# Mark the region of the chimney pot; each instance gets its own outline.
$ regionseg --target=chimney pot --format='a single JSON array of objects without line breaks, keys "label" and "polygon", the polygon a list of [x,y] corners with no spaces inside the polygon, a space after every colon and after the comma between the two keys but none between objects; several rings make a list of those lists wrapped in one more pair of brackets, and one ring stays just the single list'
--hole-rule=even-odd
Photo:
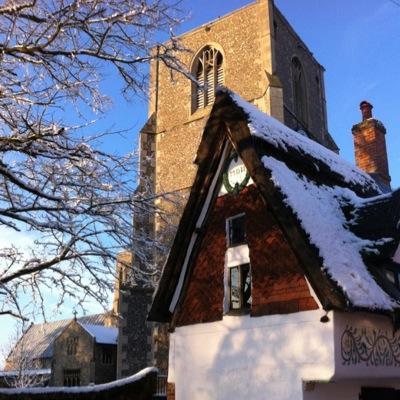
[{"label": "chimney pot", "polygon": [[360,108],[362,115],[362,121],[364,121],[370,118],[372,118],[372,111],[373,105],[366,101],[362,101],[360,104]]}]

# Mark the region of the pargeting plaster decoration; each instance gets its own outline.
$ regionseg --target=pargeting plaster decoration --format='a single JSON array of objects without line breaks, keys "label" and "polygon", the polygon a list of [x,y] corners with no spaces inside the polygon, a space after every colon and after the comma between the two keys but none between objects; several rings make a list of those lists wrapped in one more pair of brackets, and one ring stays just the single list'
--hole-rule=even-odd
[{"label": "pargeting plaster decoration", "polygon": [[375,366],[396,367],[400,366],[400,335],[390,335],[388,332],[378,329],[358,328],[347,325],[343,333],[341,339],[341,353],[343,364],[346,365],[365,364],[368,366]]}]

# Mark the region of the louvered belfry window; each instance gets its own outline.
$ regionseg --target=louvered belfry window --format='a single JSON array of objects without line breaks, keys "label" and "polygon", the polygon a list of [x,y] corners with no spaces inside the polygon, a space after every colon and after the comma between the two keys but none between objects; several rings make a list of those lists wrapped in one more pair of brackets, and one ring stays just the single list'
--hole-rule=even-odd
[{"label": "louvered belfry window", "polygon": [[200,54],[197,63],[197,67],[195,74],[198,84],[196,87],[196,98],[194,110],[205,107],[211,104],[214,100],[216,88],[224,84],[224,78],[223,57],[220,51],[212,47],[206,47]]}]

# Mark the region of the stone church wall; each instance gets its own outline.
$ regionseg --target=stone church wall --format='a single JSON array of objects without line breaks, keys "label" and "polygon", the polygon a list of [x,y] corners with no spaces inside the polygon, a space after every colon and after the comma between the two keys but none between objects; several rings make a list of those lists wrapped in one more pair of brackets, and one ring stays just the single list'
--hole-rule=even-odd
[{"label": "stone church wall", "polygon": [[301,62],[306,79],[306,93],[308,101],[308,105],[307,109],[308,119],[307,129],[319,142],[325,142],[327,133],[326,110],[323,75],[325,69],[317,62],[313,55],[276,7],[274,10],[274,27],[275,45],[276,71],[282,84],[283,90],[284,107],[285,109],[284,116],[285,124],[296,131],[300,127],[294,115],[295,113],[293,94],[293,80],[291,66],[293,57],[297,57]]},{"label": "stone church wall", "polygon": [[[189,68],[193,59],[198,51],[208,44],[217,46],[224,56],[225,86],[241,94],[245,99],[252,100],[262,97],[266,89],[267,83],[265,69],[270,69],[271,59],[269,28],[267,6],[267,2],[253,4],[207,24],[181,36],[181,44],[192,51],[181,55],[182,62]],[[191,98],[192,84],[185,76],[176,74],[172,82],[169,70],[160,64],[158,80],[158,86],[156,164],[156,191],[163,191],[180,190],[191,186],[195,171],[193,163],[204,125],[212,106],[192,112],[192,103]],[[156,66],[152,64],[151,95],[156,89]],[[150,107],[150,114],[154,113],[155,107],[153,94],[153,103]]]},{"label": "stone church wall", "polygon": [[[73,321],[54,342],[53,368],[53,379],[52,386],[63,386],[64,382],[64,370],[69,369],[71,370],[80,369],[80,385],[87,385],[94,382],[94,340],[77,322]],[[67,355],[67,344],[68,338],[77,337],[78,341],[76,354],[72,355]]]},{"label": "stone church wall", "polygon": [[152,350],[151,345],[152,329],[152,325],[147,322],[147,315],[151,302],[153,290],[151,289],[136,287],[130,289],[125,287],[122,291],[120,297],[121,306],[120,307],[120,318],[118,348],[118,353],[120,357],[117,374],[118,378],[127,377],[152,364]]}]

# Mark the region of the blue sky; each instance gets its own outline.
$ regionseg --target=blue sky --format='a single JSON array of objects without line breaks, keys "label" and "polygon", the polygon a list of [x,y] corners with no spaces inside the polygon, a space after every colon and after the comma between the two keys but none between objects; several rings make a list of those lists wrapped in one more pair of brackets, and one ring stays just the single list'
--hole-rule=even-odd
[{"label": "blue sky", "polygon": [[[274,0],[277,5],[326,70],[325,77],[329,130],[339,147],[341,156],[354,163],[354,154],[351,127],[361,120],[359,102],[366,99],[374,105],[373,113],[375,117],[383,122],[387,130],[386,138],[389,158],[389,166],[392,179],[392,185],[395,189],[400,186],[400,134],[399,107],[400,79],[398,79],[398,69],[400,54],[400,6],[389,0],[351,0],[347,1],[293,0]],[[124,138],[116,138],[111,141],[110,147],[118,150],[136,147],[137,133],[147,118],[147,104],[144,98],[126,102],[118,93],[117,79],[109,79],[104,87],[113,98],[114,104],[100,126],[127,129]],[[182,7],[188,16],[187,21],[180,26],[176,33],[182,33],[204,23],[250,3],[244,0],[205,0],[201,1],[183,0]]]},{"label": "blue sky", "polygon": [[[399,107],[400,80],[398,76],[400,52],[400,0],[397,6],[394,0],[345,0],[333,1],[307,0],[274,0],[277,5],[326,70],[325,77],[329,130],[339,147],[341,156],[354,163],[354,154],[351,127],[362,120],[359,107],[360,100],[367,100],[374,105],[373,113],[375,117],[383,122],[387,130],[386,137],[393,188],[400,187],[400,134]],[[133,148],[136,144],[137,133],[147,118],[147,105],[145,99],[136,99],[129,103],[118,95],[117,80],[113,79],[104,88],[113,96],[114,106],[105,117],[102,126],[127,129],[124,139],[116,138],[111,144],[111,148],[120,149]],[[201,1],[183,0],[182,7],[188,16],[187,21],[180,26],[176,33],[182,33],[204,23],[250,3],[244,0],[205,0]]]},{"label": "blue sky", "polygon": [[[399,119],[400,91],[399,67],[400,51],[400,6],[389,0],[345,0],[332,1],[310,0],[275,0],[275,3],[326,70],[325,75],[329,130],[340,148],[340,154],[350,162],[354,162],[354,154],[351,127],[362,120],[359,107],[360,100],[367,100],[374,105],[373,115],[383,122],[387,130],[386,136],[392,185],[395,189],[400,186],[400,123]],[[181,27],[181,31],[192,28],[251,2],[242,0],[196,1],[184,0],[184,5],[191,10],[192,18]]]},{"label": "blue sky", "polygon": [[299,1],[279,0],[275,2],[313,52],[321,64],[326,68],[325,77],[327,100],[329,130],[341,149],[341,155],[350,161],[354,161],[351,126],[360,121],[359,102],[366,99],[374,105],[373,115],[383,122],[387,130],[386,136],[392,185],[395,189],[400,186],[400,147],[399,104],[400,82],[398,78],[400,49],[400,7],[390,0],[367,0],[331,1],[305,0]]},{"label": "blue sky", "polygon": [[[340,148],[340,154],[350,162],[354,161],[351,127],[361,119],[359,104],[361,100],[367,100],[374,105],[373,115],[383,122],[387,130],[386,136],[392,185],[395,189],[400,186],[400,136],[399,105],[400,81],[398,77],[400,60],[400,6],[395,4],[395,0],[342,0],[332,1],[310,0],[275,0],[277,5],[320,62],[326,69],[325,78],[327,101],[329,131]],[[134,150],[137,142],[137,133],[147,118],[147,105],[145,99],[136,99],[128,104],[118,92],[117,80],[110,76],[103,88],[113,97],[114,105],[100,123],[101,128],[128,129],[123,138],[117,136],[107,142],[108,149],[119,151]],[[243,0],[183,0],[182,6],[190,17],[177,31],[181,33],[249,3]],[[12,322],[3,318],[0,342],[6,342],[12,327]],[[66,312],[63,317],[73,317]]]}]

